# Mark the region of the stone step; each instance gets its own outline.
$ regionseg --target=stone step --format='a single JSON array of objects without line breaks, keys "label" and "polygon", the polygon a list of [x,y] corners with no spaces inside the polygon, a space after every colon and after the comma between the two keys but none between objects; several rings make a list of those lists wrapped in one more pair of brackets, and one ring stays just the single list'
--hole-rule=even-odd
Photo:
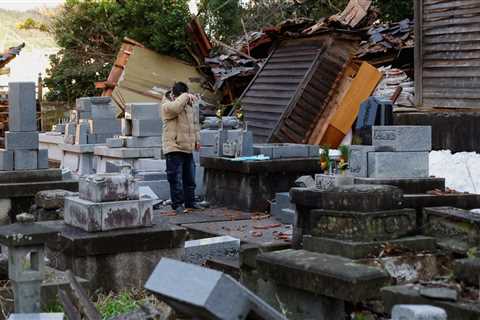
[{"label": "stone step", "polygon": [[310,211],[310,220],[308,232],[313,236],[324,237],[344,240],[361,241],[376,241],[397,239],[401,237],[415,234],[416,230],[416,211],[413,209],[403,209],[365,212],[353,211],[344,211],[334,210],[316,209]]},{"label": "stone step", "polygon": [[480,304],[476,301],[469,302],[465,301],[453,302],[431,299],[424,297],[419,293],[423,286],[420,285],[401,285],[397,286],[393,286],[382,288],[381,292],[386,312],[390,313],[394,306],[399,304],[426,305],[424,304],[436,306],[443,309],[447,312],[448,320],[476,320],[480,319]]},{"label": "stone step", "polygon": [[380,269],[360,264],[356,264],[353,260],[337,256],[323,254],[301,250],[288,249],[266,253],[257,256],[257,266],[259,271],[263,277],[286,286],[310,292],[317,295],[321,295],[351,302],[360,302],[379,297],[380,295],[380,289],[389,283],[389,278],[387,274]]},{"label": "stone step", "polygon": [[423,178],[366,178],[358,177],[353,181],[357,184],[389,185],[398,187],[406,194],[417,194],[426,193],[429,191],[437,189],[442,191],[445,190],[445,178],[437,178],[433,177]]},{"label": "stone step", "polygon": [[[384,248],[387,241],[374,241],[368,242],[350,241],[305,235],[303,238],[303,248],[308,251],[341,256],[352,259],[362,259],[379,255]],[[408,237],[395,240],[389,240],[388,243],[396,247],[402,248],[408,251],[418,251],[422,252],[427,251],[432,252],[436,250],[436,239],[432,237],[420,236],[416,236],[412,237]]]}]

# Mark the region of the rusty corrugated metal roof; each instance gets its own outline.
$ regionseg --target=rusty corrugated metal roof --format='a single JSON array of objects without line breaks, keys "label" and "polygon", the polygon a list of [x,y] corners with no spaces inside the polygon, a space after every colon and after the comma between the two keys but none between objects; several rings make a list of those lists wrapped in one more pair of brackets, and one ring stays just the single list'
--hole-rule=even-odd
[{"label": "rusty corrugated metal roof", "polygon": [[357,37],[343,33],[329,32],[324,34],[312,37],[286,40],[282,41],[273,52],[242,96],[241,103],[249,128],[253,133],[255,142],[282,142],[305,143],[310,130],[321,115],[324,107],[330,99],[339,78],[357,48],[359,41]]}]

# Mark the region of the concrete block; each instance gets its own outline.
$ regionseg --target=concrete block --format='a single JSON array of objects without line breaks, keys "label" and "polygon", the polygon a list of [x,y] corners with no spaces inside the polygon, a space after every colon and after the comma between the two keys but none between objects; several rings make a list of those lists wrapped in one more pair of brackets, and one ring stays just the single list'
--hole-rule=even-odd
[{"label": "concrete block", "polygon": [[95,144],[97,143],[96,136],[95,134],[88,134],[87,137],[87,144]]},{"label": "concrete block", "polygon": [[431,151],[432,147],[432,135],[431,126],[374,126],[372,130],[372,145],[378,149],[381,148],[385,148],[390,151]]},{"label": "concrete block", "polygon": [[135,182],[132,177],[120,174],[110,174],[107,173],[103,174],[99,174],[86,176],[79,178],[79,193],[80,199],[87,200],[94,202],[123,201],[121,200],[133,200],[138,199],[138,192],[130,192],[130,185],[134,185],[133,188],[135,188]]},{"label": "concrete block", "polygon": [[158,155],[160,148],[109,148],[106,146],[96,146],[94,150],[95,155],[113,158],[127,159],[128,158],[153,158]]},{"label": "concrete block", "polygon": [[274,144],[273,151],[273,159],[290,158],[305,158],[309,157],[309,147],[305,145],[297,144]]},{"label": "concrete block", "polygon": [[107,146],[110,148],[120,148],[125,147],[125,140],[127,139],[121,138],[107,138],[106,141]]},{"label": "concrete block", "polygon": [[109,133],[105,134],[95,134],[95,140],[96,144],[105,144],[107,139],[112,137],[116,135],[118,135],[118,133],[112,134],[114,133]]},{"label": "concrete block", "polygon": [[125,118],[131,120],[147,120],[156,119],[160,120],[160,114],[159,109],[160,107],[158,103],[134,103],[130,104],[126,104]]},{"label": "concrete block", "polygon": [[136,185],[137,184],[139,188],[142,187],[149,187],[157,196],[160,200],[166,200],[170,199],[170,186],[168,181],[166,180],[155,180],[151,181],[136,181]]},{"label": "concrete block", "polygon": [[48,149],[40,149],[38,150],[37,159],[37,168],[40,169],[48,169],[49,166],[48,161]]},{"label": "concrete block", "polygon": [[368,152],[368,177],[379,178],[423,178],[429,176],[429,152]]},{"label": "concrete block", "polygon": [[38,132],[16,132],[6,131],[5,134],[5,149],[10,150],[31,150],[38,149],[39,143],[38,136]]},{"label": "concrete block", "polygon": [[84,175],[88,175],[94,173],[95,173],[95,166],[94,161],[95,159],[92,153],[84,153],[79,155],[78,174],[82,176]]},{"label": "concrete block", "polygon": [[139,120],[136,119],[132,120],[132,134],[130,135],[137,137],[160,136],[162,135],[162,124],[161,120],[157,119],[141,119]]},{"label": "concrete block", "polygon": [[447,313],[441,308],[428,305],[395,305],[392,310],[392,320],[447,320]]},{"label": "concrete block", "polygon": [[33,170],[38,169],[37,150],[17,150],[15,151],[14,152],[14,169],[17,170]]},{"label": "concrete block", "polygon": [[115,106],[114,106],[110,104],[104,104],[102,105],[92,105],[92,108],[90,114],[91,119],[95,120],[100,119],[115,119],[116,117],[116,111]]},{"label": "concrete block", "polygon": [[76,110],[78,111],[87,112],[91,112],[93,108],[91,107],[96,106],[110,106],[110,108],[114,108],[111,97],[105,97],[101,96],[103,97],[85,97],[77,98],[76,101]]},{"label": "concrete block", "polygon": [[9,151],[4,149],[0,149],[0,170],[3,171],[10,171],[14,169],[14,155],[13,151]]},{"label": "concrete block", "polygon": [[185,244],[185,256],[184,261],[191,263],[202,265],[207,260],[213,258],[219,258],[227,256],[238,256],[240,249],[240,240],[230,236],[220,236],[217,237],[186,241]]},{"label": "concrete block", "polygon": [[219,131],[217,130],[201,130],[200,133],[200,143],[202,147],[207,146],[209,146],[218,147],[219,139]]},{"label": "concrete block", "polygon": [[94,134],[111,134],[111,136],[121,134],[121,120],[119,119],[96,119],[94,120],[89,120],[90,132]]},{"label": "concrete block", "polygon": [[88,232],[103,231],[128,228],[132,228],[151,225],[151,218],[153,211],[152,204],[152,200],[148,199],[121,201],[116,201],[97,203],[75,197],[65,197],[65,223],[82,229]]},{"label": "concrete block", "polygon": [[371,146],[359,145],[351,145],[349,148],[349,171],[351,176],[360,177],[368,177],[368,152],[375,152],[375,147]]},{"label": "concrete block", "polygon": [[162,172],[166,172],[166,160],[160,159],[139,159],[135,161],[134,168],[134,169],[140,171],[147,171]]},{"label": "concrete block", "polygon": [[87,136],[90,132],[89,124],[87,123],[80,123],[76,126],[75,143],[76,144],[86,144],[88,143]]},{"label": "concrete block", "polygon": [[219,153],[218,154],[219,150],[218,147],[208,146],[201,146],[200,149],[199,153],[200,157],[218,157]]},{"label": "concrete block", "polygon": [[123,118],[121,120],[121,135],[124,136],[131,136],[132,134],[132,124],[131,120],[130,120]]},{"label": "concrete block", "polygon": [[162,137],[160,136],[138,137],[135,136],[125,137],[125,146],[129,148],[143,148],[158,147],[162,147]]},{"label": "concrete block", "polygon": [[35,82],[9,82],[9,95],[8,93],[9,100],[9,130],[12,132],[19,132],[37,131],[36,113]]},{"label": "concrete block", "polygon": [[166,258],[162,258],[145,284],[145,288],[159,296],[161,300],[169,304],[175,305],[176,310],[190,317],[197,317],[201,315],[202,319],[222,319],[226,320],[241,319],[246,319],[248,315],[255,314],[259,319],[286,320],[284,316],[260,299],[247,289],[230,277],[218,271]]}]

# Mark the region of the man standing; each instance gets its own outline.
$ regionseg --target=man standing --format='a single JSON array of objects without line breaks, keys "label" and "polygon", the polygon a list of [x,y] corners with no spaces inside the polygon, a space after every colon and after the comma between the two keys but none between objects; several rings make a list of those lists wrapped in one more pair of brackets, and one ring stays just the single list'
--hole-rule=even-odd
[{"label": "man standing", "polygon": [[162,137],[163,151],[166,158],[167,176],[170,186],[170,191],[172,203],[172,208],[178,213],[184,212],[187,213],[199,208],[195,203],[195,164],[193,156],[193,151],[199,149],[199,125],[195,119],[193,103],[197,100],[196,96],[188,93],[188,86],[182,82],[176,82],[171,90],[165,94],[160,107],[160,113],[163,123],[163,139]]}]

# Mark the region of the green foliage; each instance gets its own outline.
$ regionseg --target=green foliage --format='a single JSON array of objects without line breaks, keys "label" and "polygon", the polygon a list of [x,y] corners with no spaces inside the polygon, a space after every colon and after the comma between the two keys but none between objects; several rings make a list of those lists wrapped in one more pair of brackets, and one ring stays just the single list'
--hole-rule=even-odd
[{"label": "green foliage", "polygon": [[380,16],[382,20],[387,21],[398,21],[402,20],[406,18],[413,18],[414,12],[414,0],[373,0],[374,6],[378,8],[380,12]]},{"label": "green foliage", "polygon": [[35,29],[44,32],[48,32],[48,26],[44,23],[37,21],[36,22],[33,18],[29,17],[22,22],[20,22],[16,24],[16,28],[20,30],[30,30]]},{"label": "green foliage", "polygon": [[187,0],[166,1],[162,0],[126,0],[122,1],[108,0],[67,0],[64,6],[54,19],[52,27],[54,36],[57,43],[62,49],[58,55],[51,57],[51,68],[47,73],[46,84],[49,89],[46,99],[72,102],[80,96],[91,95],[98,93],[94,86],[94,82],[106,79],[112,63],[124,37],[128,37],[140,42],[147,47],[160,53],[186,59],[190,58],[186,49],[188,43],[185,28],[190,18]]},{"label": "green foliage", "polygon": [[107,319],[123,314],[130,312],[134,310],[139,307],[143,301],[138,299],[134,291],[123,291],[115,295],[111,294],[105,295],[99,295],[96,306],[102,316],[103,319]]},{"label": "green foliage", "polygon": [[235,38],[242,33],[241,16],[241,8],[239,0],[200,0],[199,7],[199,16],[206,30],[209,34],[209,36],[219,40],[227,42]]}]

